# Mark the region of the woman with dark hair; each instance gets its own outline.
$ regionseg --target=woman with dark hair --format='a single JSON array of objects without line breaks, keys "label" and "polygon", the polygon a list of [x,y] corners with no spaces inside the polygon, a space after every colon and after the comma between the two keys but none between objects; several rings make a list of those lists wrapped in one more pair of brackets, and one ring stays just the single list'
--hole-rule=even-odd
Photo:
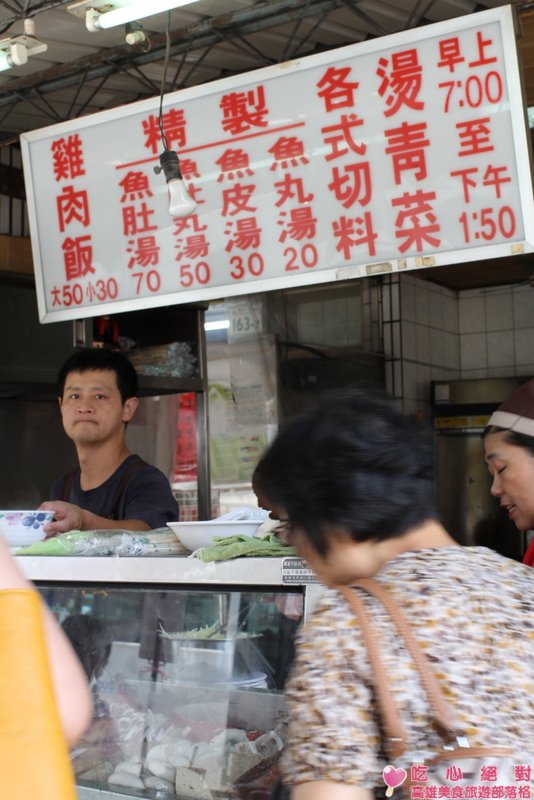
[{"label": "woman with dark hair", "polygon": [[[414,417],[402,414],[389,398],[357,392],[329,395],[287,423],[263,457],[258,468],[267,504],[280,510],[291,542],[328,588],[298,635],[296,659],[286,688],[289,710],[289,737],[282,761],[282,775],[293,800],[368,800],[385,790],[385,768],[407,770],[421,753],[440,754],[443,747],[411,655],[384,606],[357,583],[369,578],[392,595],[437,677],[448,708],[472,746],[503,745],[534,766],[534,576],[531,570],[484,547],[461,547],[441,525],[436,507],[433,432]],[[368,613],[406,733],[404,754],[389,765],[370,659],[361,628],[343,592],[351,586]],[[437,794],[414,794],[412,797],[455,796]]]},{"label": "woman with dark hair", "polygon": [[[483,435],[484,439],[485,456],[492,478],[491,493],[498,498],[502,508],[520,531],[534,530],[534,379],[514,391],[491,416]],[[526,551],[523,562],[534,567],[534,539]]]}]

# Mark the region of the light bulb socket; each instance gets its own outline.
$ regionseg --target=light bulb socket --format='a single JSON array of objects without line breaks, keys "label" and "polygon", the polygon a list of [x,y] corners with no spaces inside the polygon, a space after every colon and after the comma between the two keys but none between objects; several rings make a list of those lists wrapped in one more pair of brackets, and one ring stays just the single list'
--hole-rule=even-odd
[{"label": "light bulb socket", "polygon": [[12,66],[21,66],[26,64],[28,60],[28,51],[26,47],[22,44],[18,43],[13,43],[10,48],[10,52],[8,56],[8,60]]},{"label": "light bulb socket", "polygon": [[147,38],[146,34],[139,22],[134,21],[126,23],[125,28],[125,39],[126,43],[132,46],[146,42]]},{"label": "light bulb socket", "polygon": [[175,151],[165,149],[159,157],[161,167],[154,167],[154,171],[157,173],[164,172],[165,178],[167,183],[172,180],[184,180],[180,170],[178,157]]},{"label": "light bulb socket", "polygon": [[155,173],[158,174],[163,171],[168,187],[170,201],[169,204],[169,214],[173,217],[185,217],[191,215],[195,210],[197,206],[196,200],[193,199],[188,192],[180,170],[178,157],[176,152],[166,149],[159,155],[160,165],[153,168]]},{"label": "light bulb socket", "polygon": [[86,11],[85,20],[87,29],[92,33],[98,32],[102,30],[100,22],[101,13],[97,10],[89,7]]}]

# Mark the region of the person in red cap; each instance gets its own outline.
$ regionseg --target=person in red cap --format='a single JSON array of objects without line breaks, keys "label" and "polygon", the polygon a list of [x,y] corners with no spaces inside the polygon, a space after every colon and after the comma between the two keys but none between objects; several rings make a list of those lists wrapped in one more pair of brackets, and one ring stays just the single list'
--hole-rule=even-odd
[{"label": "person in red cap", "polygon": [[[484,432],[485,459],[492,477],[491,493],[500,500],[500,505],[520,531],[534,530],[534,378],[515,390],[499,407],[491,416]],[[525,553],[523,562],[534,567],[534,539]]]}]

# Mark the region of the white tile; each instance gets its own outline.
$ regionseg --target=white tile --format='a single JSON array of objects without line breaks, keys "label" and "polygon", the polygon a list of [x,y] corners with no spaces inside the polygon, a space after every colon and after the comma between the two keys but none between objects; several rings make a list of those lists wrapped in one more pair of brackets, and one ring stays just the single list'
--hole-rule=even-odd
[{"label": "white tile", "polygon": [[505,366],[501,367],[494,367],[488,368],[487,373],[487,378],[508,377],[513,377],[514,373],[513,369],[509,366]]},{"label": "white tile", "polygon": [[511,330],[514,326],[514,321],[512,303],[512,294],[510,290],[502,292],[492,292],[488,290],[488,292],[485,297],[486,321],[486,327],[488,331],[492,331]]},{"label": "white tile", "polygon": [[466,334],[460,337],[460,361],[462,373],[466,370],[475,369],[487,369],[486,335],[483,333],[477,333],[475,334]]},{"label": "white tile", "polygon": [[442,296],[437,292],[432,290],[428,292],[428,312],[429,326],[436,329],[443,329],[443,309]]},{"label": "white tile", "polygon": [[381,287],[382,316],[384,320],[389,321],[392,319],[392,309],[391,300],[392,286],[389,277],[386,277]]},{"label": "white tile", "polygon": [[526,287],[526,289],[513,291],[513,304],[514,328],[530,328],[534,326],[534,288]]},{"label": "white tile", "polygon": [[328,346],[345,346],[349,344],[347,333],[347,327],[343,321],[336,324],[326,324],[324,327],[324,331],[321,342]]},{"label": "white tile", "polygon": [[417,398],[417,365],[410,361],[403,361],[403,375],[404,397],[413,399]]},{"label": "white tile", "polygon": [[414,282],[409,277],[403,275],[401,278],[401,314],[404,321],[415,322],[415,291]]},{"label": "white tile", "polygon": [[421,325],[416,325],[416,357],[418,362],[425,364],[430,364],[430,331],[428,327]]},{"label": "white tile", "polygon": [[465,296],[463,292],[459,298],[459,330],[460,334],[467,334],[485,331],[485,309],[483,296]]},{"label": "white tile", "polygon": [[394,373],[392,361],[386,361],[384,366],[385,376],[385,388],[388,393],[394,396],[393,392],[394,388],[393,373]]},{"label": "white tile", "polygon": [[401,314],[400,305],[400,287],[399,282],[393,279],[391,283],[391,311],[392,319],[397,320],[399,319]]},{"label": "white tile", "polygon": [[421,285],[420,281],[420,285],[416,287],[414,298],[415,307],[414,316],[415,321],[420,325],[429,325],[428,298],[428,291],[427,286]]},{"label": "white tile", "polygon": [[412,322],[407,321],[403,321],[401,329],[402,331],[402,353],[404,359],[415,359],[416,355],[416,330],[417,326]]},{"label": "white tile", "polygon": [[417,367],[417,394],[420,399],[427,401],[430,395],[431,370],[429,366],[418,364]]},{"label": "white tile", "polygon": [[506,331],[491,332],[487,334],[487,361],[488,367],[507,367],[513,370],[514,362],[514,332],[510,330]]},{"label": "white tile", "polygon": [[[400,359],[402,356],[402,344],[400,336],[400,323],[396,322],[392,322],[384,326],[386,330],[385,333],[387,336],[387,342],[385,341],[385,349],[386,355],[394,359]],[[386,350],[386,343],[388,348]]]},{"label": "white tile", "polygon": [[313,301],[299,304],[297,308],[298,322],[299,326],[319,325],[322,324],[323,316],[324,303],[320,301]]},{"label": "white tile", "polygon": [[524,329],[515,330],[515,364],[516,368],[525,365],[534,363],[534,328]]},{"label": "white tile", "polygon": [[430,351],[429,362],[433,365],[443,366],[444,360],[444,351],[445,343],[443,331],[432,328],[430,330]]},{"label": "white tile", "polygon": [[487,377],[487,369],[467,369],[461,371],[461,379],[465,380],[466,379],[483,379]]},{"label": "white tile", "polygon": [[393,369],[394,391],[394,397],[402,397],[403,395],[402,365],[402,363],[398,360],[393,362]]},{"label": "white tile", "polygon": [[443,296],[442,301],[442,324],[443,330],[454,333],[458,333],[459,329],[459,300],[457,295],[453,294]]},{"label": "white tile", "polygon": [[394,326],[390,323],[388,323],[383,326],[382,330],[383,334],[383,347],[384,353],[387,358],[393,359],[394,353],[394,349],[393,334]]},{"label": "white tile", "polygon": [[446,331],[443,334],[443,350],[444,366],[450,369],[460,370],[459,341],[459,337],[457,334]]},{"label": "white tile", "polygon": [[454,380],[459,379],[460,375],[459,370],[454,370],[448,369],[442,366],[432,365],[431,370],[431,381],[439,381]]}]

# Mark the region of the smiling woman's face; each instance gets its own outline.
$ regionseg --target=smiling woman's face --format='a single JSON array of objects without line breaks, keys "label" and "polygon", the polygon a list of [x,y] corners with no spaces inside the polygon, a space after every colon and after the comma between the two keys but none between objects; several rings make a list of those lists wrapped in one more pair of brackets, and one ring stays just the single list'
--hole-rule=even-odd
[{"label": "smiling woman's face", "polygon": [[534,456],[525,448],[506,442],[506,432],[497,432],[487,435],[484,440],[485,458],[492,478],[491,493],[499,499],[500,505],[507,512],[509,517],[518,529],[523,531],[534,529]]}]

